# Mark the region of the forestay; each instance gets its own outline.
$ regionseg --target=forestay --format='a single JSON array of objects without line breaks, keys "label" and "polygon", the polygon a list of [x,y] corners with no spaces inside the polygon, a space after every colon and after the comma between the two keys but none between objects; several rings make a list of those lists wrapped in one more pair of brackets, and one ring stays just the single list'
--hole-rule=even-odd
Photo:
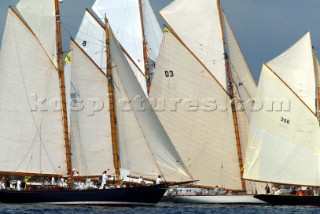
[{"label": "forestay", "polygon": [[[158,116],[184,163],[194,179],[201,180],[197,183],[201,185],[223,187],[229,189],[242,190],[233,119],[229,97],[227,93],[201,64],[171,33],[165,33],[163,42],[161,46],[157,67],[150,94],[150,100],[156,99],[158,103],[156,107]],[[161,102],[166,103],[162,108]]]},{"label": "forestay", "polygon": [[11,9],[9,9],[2,44],[0,59],[0,104],[1,108],[0,121],[0,141],[2,154],[0,157],[0,171],[20,172],[27,173],[60,174],[66,174],[66,163],[65,146],[63,130],[62,111],[59,79],[58,72],[51,60],[37,38]]}]

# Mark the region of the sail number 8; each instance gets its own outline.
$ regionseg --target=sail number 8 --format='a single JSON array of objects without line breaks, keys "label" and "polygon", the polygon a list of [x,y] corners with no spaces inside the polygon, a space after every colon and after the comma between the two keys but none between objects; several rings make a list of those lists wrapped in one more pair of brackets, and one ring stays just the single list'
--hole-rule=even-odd
[{"label": "sail number 8", "polygon": [[281,122],[288,124],[290,124],[290,120],[285,118],[281,117]]},{"label": "sail number 8", "polygon": [[173,77],[174,75],[173,71],[171,70],[169,71],[165,71],[165,76],[168,77]]}]

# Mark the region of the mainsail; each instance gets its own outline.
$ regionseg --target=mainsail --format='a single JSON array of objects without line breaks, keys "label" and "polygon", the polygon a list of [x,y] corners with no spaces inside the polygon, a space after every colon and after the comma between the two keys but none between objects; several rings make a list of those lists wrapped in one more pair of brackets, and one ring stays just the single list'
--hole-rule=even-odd
[{"label": "mainsail", "polygon": [[211,74],[171,33],[165,33],[163,43],[161,47],[157,67],[157,71],[154,78],[150,95],[150,99],[157,99],[161,102],[160,98],[164,99],[165,105],[163,111],[157,111],[158,116],[184,162],[194,178],[200,180],[198,184],[214,186],[217,185],[230,189],[241,189],[240,171],[238,161],[235,135],[229,96],[225,90],[218,84]]},{"label": "mainsail", "polygon": [[308,33],[289,49],[278,57],[263,66],[256,97],[263,103],[263,109],[252,113],[248,145],[244,170],[244,178],[252,180],[258,180],[277,183],[282,183],[296,185],[319,186],[319,148],[320,144],[319,139],[319,122],[314,111],[315,107],[315,101],[310,99],[315,97],[315,88],[311,89],[309,85],[314,86],[316,82],[315,79],[315,71],[313,60],[310,33]]},{"label": "mainsail", "polygon": [[8,12],[8,16],[3,37],[0,59],[0,71],[1,75],[0,82],[0,104],[1,108],[0,121],[1,132],[0,133],[2,154],[0,158],[0,171],[27,173],[52,174],[64,175],[67,173],[65,160],[66,158],[64,145],[63,124],[61,113],[61,107],[60,88],[58,72],[55,66],[42,45],[35,35],[16,13],[11,7]]}]

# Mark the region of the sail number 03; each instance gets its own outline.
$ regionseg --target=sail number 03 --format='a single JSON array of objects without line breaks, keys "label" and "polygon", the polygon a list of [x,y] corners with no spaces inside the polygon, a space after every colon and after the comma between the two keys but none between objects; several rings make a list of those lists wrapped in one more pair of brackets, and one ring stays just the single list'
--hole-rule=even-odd
[{"label": "sail number 03", "polygon": [[283,117],[281,117],[281,122],[285,123],[286,124],[290,124],[290,120]]},{"label": "sail number 03", "polygon": [[174,75],[173,71],[171,70],[167,71],[166,69],[165,74],[165,76],[168,77],[173,77]]}]

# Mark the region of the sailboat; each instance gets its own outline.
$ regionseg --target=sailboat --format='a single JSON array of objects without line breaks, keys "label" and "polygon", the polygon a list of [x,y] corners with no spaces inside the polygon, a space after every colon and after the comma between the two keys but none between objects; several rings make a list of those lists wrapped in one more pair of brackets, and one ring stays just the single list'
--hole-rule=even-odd
[{"label": "sailboat", "polygon": [[[169,136],[188,170],[194,179],[199,180],[196,185],[190,185],[186,187],[174,189],[166,195],[166,200],[185,203],[264,203],[255,199],[253,195],[261,184],[252,182],[246,182],[242,177],[242,166],[243,152],[246,147],[246,141],[251,113],[249,105],[245,105],[255,94],[256,84],[247,65],[229,24],[220,7],[220,1],[205,0],[201,1],[191,0],[176,0],[160,12],[171,31],[164,34],[164,38],[160,50],[155,75],[151,87],[149,98],[150,102],[154,102],[155,110]],[[221,190],[214,190],[216,186]]]},{"label": "sailboat", "polygon": [[[319,187],[319,148],[320,144],[319,131],[319,79],[318,62],[313,51],[310,32],[308,32],[292,46],[274,59],[263,65],[256,95],[259,102],[264,104],[264,108],[259,111],[253,112],[251,121],[247,151],[244,170],[244,178],[252,180],[257,180],[282,185],[313,187],[315,188]],[[320,196],[308,195],[301,196],[295,195],[281,195],[261,194],[254,197],[275,205],[320,205]]]},{"label": "sailboat", "polygon": [[[11,7],[9,8],[0,57],[0,72],[2,76],[0,81],[1,113],[0,123],[1,131],[0,136],[3,155],[0,158],[0,174],[5,176],[28,177],[44,179],[55,178],[67,178],[68,184],[64,189],[51,185],[36,187],[29,182],[28,189],[18,191],[14,190],[0,190],[0,202],[5,203],[89,204],[106,205],[153,205],[160,200],[167,188],[167,184],[140,186],[126,188],[121,183],[120,172],[122,168],[137,173],[161,174],[168,180],[177,181],[190,180],[190,176],[155,114],[151,109],[150,102],[144,102],[142,106],[147,110],[119,111],[121,107],[118,99],[126,97],[131,100],[137,95],[141,95],[142,99],[146,98],[108,24],[105,28],[106,60],[106,74],[75,41],[71,41],[71,54],[70,78],[71,84],[67,91],[63,64],[59,5],[58,0],[21,0],[16,6],[23,18]],[[75,180],[98,177],[104,169],[115,176],[109,189],[75,189]],[[95,104],[84,107],[90,111],[82,111],[80,98]],[[76,111],[70,110],[67,115],[67,102],[70,92],[71,102]],[[96,109],[101,100],[107,108]],[[142,165],[144,154],[149,154],[144,161],[153,160]],[[132,149],[136,146],[140,146],[142,141],[146,147]],[[119,145],[127,148],[124,153],[119,149]],[[132,107],[133,103],[129,101],[126,106]],[[129,163],[137,157],[137,162]],[[77,174],[73,174],[76,168]]]}]

